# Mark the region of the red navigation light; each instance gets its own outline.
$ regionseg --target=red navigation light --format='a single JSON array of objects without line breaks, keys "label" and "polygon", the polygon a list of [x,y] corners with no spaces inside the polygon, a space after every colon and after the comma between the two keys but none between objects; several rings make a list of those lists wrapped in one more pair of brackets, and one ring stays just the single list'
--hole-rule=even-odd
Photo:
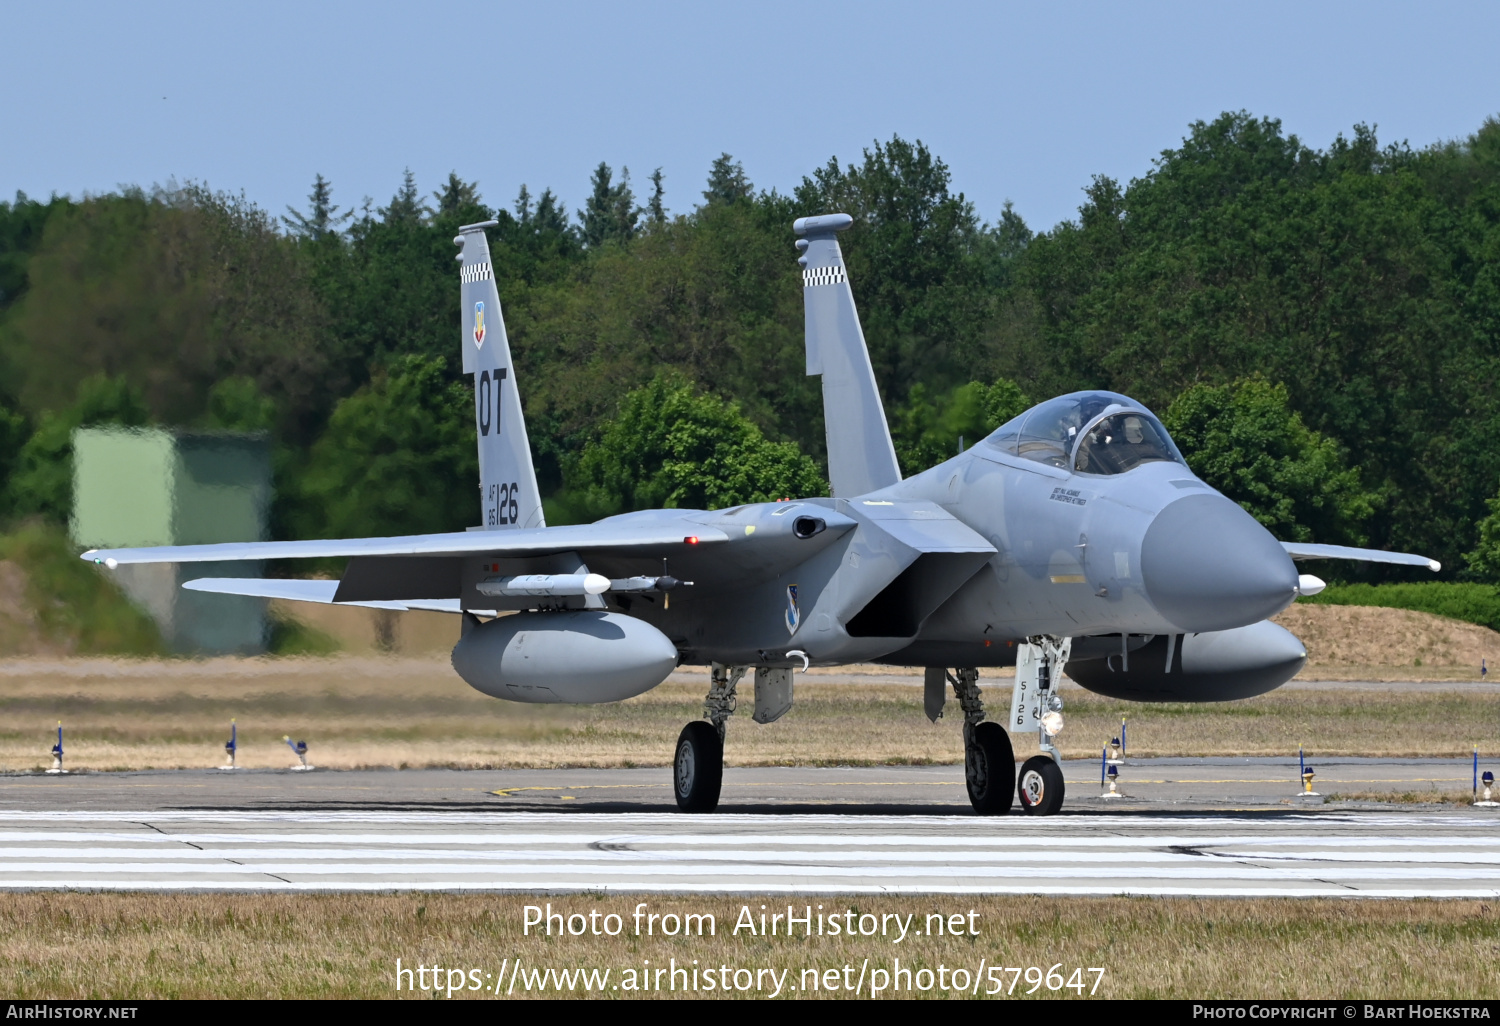
[{"label": "red navigation light", "polygon": [[700,539],[696,536],[688,536],[684,538],[684,543],[690,545],[697,545]]}]

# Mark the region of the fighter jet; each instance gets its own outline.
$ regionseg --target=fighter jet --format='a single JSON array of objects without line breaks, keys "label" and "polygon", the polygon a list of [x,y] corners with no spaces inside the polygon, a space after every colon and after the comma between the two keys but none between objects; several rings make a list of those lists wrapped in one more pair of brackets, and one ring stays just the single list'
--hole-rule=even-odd
[{"label": "fighter jet", "polygon": [[[715,510],[663,509],[627,513],[582,526],[546,527],[485,232],[495,221],[465,226],[458,236],[464,374],[473,375],[480,472],[480,524],[465,532],[392,537],[95,550],[83,556],[102,565],[339,557],[349,560],[341,581],[202,578],[183,585],[196,591],[399,610],[442,610],[463,618],[451,664],[462,679],[485,694],[510,701],[590,704],[624,700],[657,686],[681,663],[710,666],[703,718],[685,725],[673,754],[673,790],[682,811],[710,812],[718,805],[726,729],[742,679],[753,669],[754,721],[771,723],[792,708],[794,669],[872,662],[923,669],[926,716],[941,717],[950,685],[964,718],[966,790],[977,813],[1056,813],[1065,795],[1054,739],[1063,727],[1061,675],[1099,694],[1137,701],[1225,701],[1261,694],[1291,679],[1307,659],[1300,641],[1267,619],[1323,583],[1298,571],[1294,559],[1341,558],[1440,568],[1423,556],[1278,541],[1240,507],[1194,475],[1155,414],[1126,395],[1082,391],[1042,402],[936,468],[901,478],[837,237],[853,219],[833,213],[794,222],[805,308],[806,371],[823,379],[831,494]],[[991,718],[978,685],[981,667],[1017,666],[1010,702]],[[1040,750],[1017,770],[1012,736],[1035,732]]]}]

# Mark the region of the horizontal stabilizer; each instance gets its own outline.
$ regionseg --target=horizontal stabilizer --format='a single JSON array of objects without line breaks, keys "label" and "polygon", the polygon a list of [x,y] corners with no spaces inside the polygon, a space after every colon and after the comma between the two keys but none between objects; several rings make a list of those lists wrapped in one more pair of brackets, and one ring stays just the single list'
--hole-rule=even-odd
[{"label": "horizontal stabilizer", "polygon": [[655,558],[670,555],[682,546],[723,542],[729,538],[721,529],[693,526],[692,542],[688,542],[680,525],[595,524],[492,532],[480,531],[374,538],[228,543],[89,550],[81,558],[107,566],[141,563],[171,563],[243,560],[316,558],[348,558],[366,556],[452,556],[491,555],[501,557],[542,555],[567,551],[586,552],[605,550],[616,553],[640,552]]},{"label": "horizontal stabilizer", "polygon": [[[334,605],[334,596],[340,582],[335,580],[269,579],[244,578],[201,578],[185,582],[182,588],[201,592]],[[337,604],[341,605],[400,611],[416,610],[455,613],[461,612],[459,599],[342,602]]]},{"label": "horizontal stabilizer", "polygon": [[1441,569],[1441,562],[1421,555],[1333,545],[1281,542],[1282,546],[1294,560],[1311,559],[1339,559],[1420,567],[1436,572]]}]

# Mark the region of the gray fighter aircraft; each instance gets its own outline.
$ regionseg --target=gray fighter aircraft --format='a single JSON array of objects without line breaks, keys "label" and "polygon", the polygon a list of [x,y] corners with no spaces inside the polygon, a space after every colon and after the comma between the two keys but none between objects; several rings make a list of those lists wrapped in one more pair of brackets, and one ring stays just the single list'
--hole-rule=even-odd
[{"label": "gray fighter aircraft", "polygon": [[[1192,474],[1157,417],[1126,395],[1078,392],[1039,404],[940,466],[902,480],[836,236],[853,220],[833,213],[795,221],[805,303],[807,374],[822,376],[832,495],[714,510],[656,509],[611,517],[587,526],[546,527],[484,229],[495,222],[465,226],[459,235],[464,373],[474,375],[482,524],[465,532],[397,537],[94,550],[83,557],[101,564],[347,557],[341,581],[200,578],[183,586],[200,591],[391,609],[443,610],[463,617],[451,664],[466,682],[488,695],[521,702],[603,703],[643,694],[683,663],[711,665],[704,718],[683,728],[674,755],[674,790],[681,810],[711,811],[719,800],[725,730],[742,676],[754,668],[754,721],[771,723],[792,707],[794,669],[872,661],[924,669],[927,717],[940,717],[950,683],[964,715],[967,790],[977,813],[1001,813],[1018,801],[1029,814],[1059,810],[1065,792],[1053,742],[1062,726],[1061,674],[1100,694],[1140,701],[1223,701],[1261,694],[1289,680],[1306,661],[1300,641],[1266,619],[1323,584],[1296,571],[1295,559],[1343,558],[1439,568],[1424,556],[1278,542],[1246,512]],[[987,718],[978,682],[980,667],[1018,666],[1006,724]],[[1017,771],[1010,735],[1036,733],[1041,751]]]}]

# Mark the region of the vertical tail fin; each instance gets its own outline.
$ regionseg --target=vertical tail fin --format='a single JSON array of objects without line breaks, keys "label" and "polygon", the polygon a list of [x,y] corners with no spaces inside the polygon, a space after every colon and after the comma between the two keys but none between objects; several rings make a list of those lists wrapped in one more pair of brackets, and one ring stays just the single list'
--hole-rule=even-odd
[{"label": "vertical tail fin", "polygon": [[498,222],[490,221],[461,227],[455,243],[460,249],[461,279],[462,371],[475,376],[475,396],[483,530],[542,527],[545,523],[496,284],[484,229]]},{"label": "vertical tail fin", "polygon": [[793,230],[801,237],[796,244],[802,255],[798,261],[803,270],[807,375],[822,375],[830,482],[834,496],[849,498],[899,483],[901,476],[836,233],[850,227],[853,218],[846,214],[831,214],[795,220]]}]

